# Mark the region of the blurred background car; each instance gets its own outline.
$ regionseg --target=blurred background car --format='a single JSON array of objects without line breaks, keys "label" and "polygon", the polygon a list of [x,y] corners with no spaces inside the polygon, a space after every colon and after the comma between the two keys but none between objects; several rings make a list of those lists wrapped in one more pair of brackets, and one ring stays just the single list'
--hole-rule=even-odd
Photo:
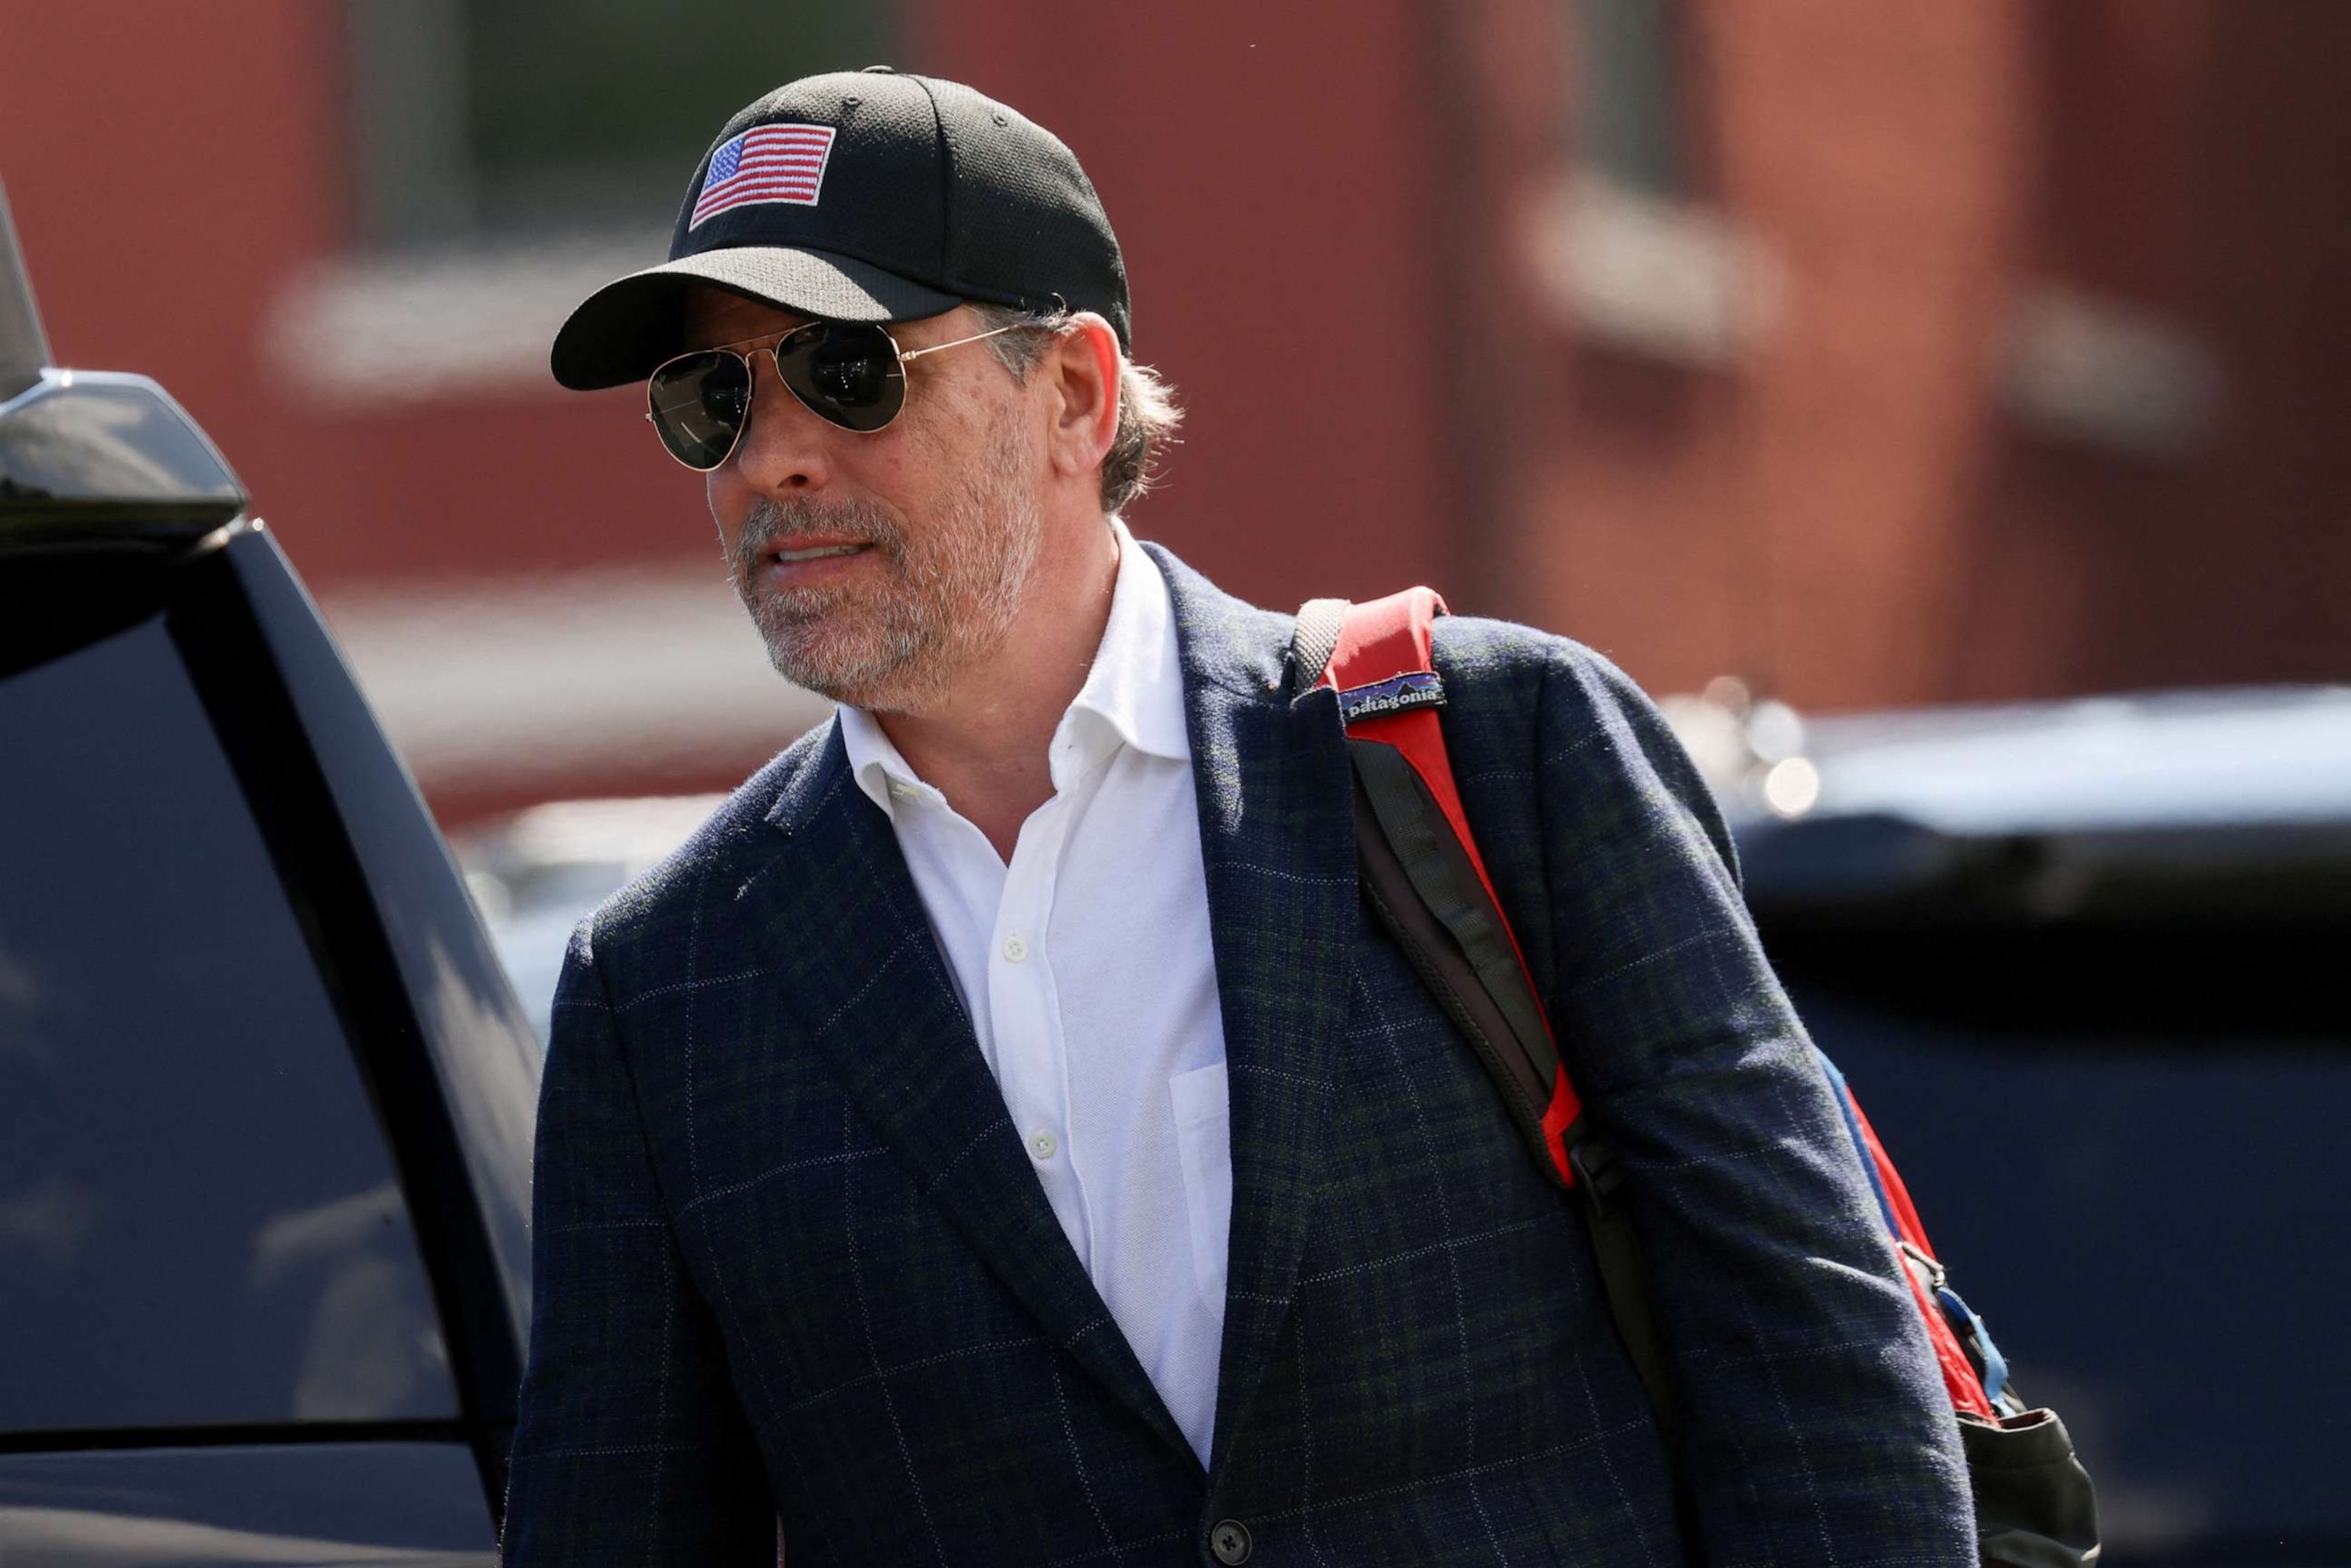
[{"label": "blurred background car", "polygon": [[2098,1484],[2108,1563],[2351,1562],[2351,1491],[2338,1480],[2351,1437],[2339,1395],[2351,1385],[2351,1349],[2335,1323],[2350,1282],[2351,1187],[2332,1174],[2351,1115],[2351,1019],[2343,955],[2351,952],[2351,687],[2156,693],[2051,704],[1920,710],[1808,721],[1767,712],[1747,755],[1698,744],[1739,817],[1748,897],[1770,954],[1815,1039],[1847,1074],[1903,1168],[1955,1283],[1989,1319],[2027,1397],[2060,1409]]},{"label": "blurred background car", "polygon": [[0,1561],[48,1566],[324,1562],[490,1563],[529,1312],[528,1163],[539,1056],[425,808],[377,727],[300,584],[210,441],[151,379],[52,369],[0,196]]},{"label": "blurred background car", "polygon": [[452,842],[466,883],[538,1037],[543,1043],[549,1032],[553,999],[566,947],[576,926],[605,899],[674,852],[725,799],[712,794],[547,802],[462,834]]}]

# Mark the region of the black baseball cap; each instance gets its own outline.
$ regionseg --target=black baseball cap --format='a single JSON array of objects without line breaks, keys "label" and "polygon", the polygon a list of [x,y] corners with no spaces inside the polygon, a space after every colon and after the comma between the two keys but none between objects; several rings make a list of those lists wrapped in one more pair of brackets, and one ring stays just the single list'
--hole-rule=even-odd
[{"label": "black baseball cap", "polygon": [[802,78],[768,94],[734,115],[698,165],[675,222],[668,262],[614,280],[580,304],[556,336],[550,361],[557,381],[578,391],[638,382],[684,349],[684,302],[690,287],[705,284],[801,315],[853,322],[887,322],[932,316],[967,301],[1099,312],[1131,350],[1131,313],[1122,254],[1096,193],[1074,156],[1059,139],[1004,105],[958,83],[878,68]]}]

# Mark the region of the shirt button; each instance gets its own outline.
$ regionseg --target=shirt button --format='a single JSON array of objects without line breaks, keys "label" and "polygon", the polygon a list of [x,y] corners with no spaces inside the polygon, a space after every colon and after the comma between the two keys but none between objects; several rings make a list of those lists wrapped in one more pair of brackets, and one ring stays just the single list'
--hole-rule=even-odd
[{"label": "shirt button", "polygon": [[889,786],[890,792],[894,796],[902,799],[913,797],[915,792],[914,787],[902,781],[893,781]]},{"label": "shirt button", "polygon": [[1039,1160],[1049,1160],[1055,1155],[1058,1145],[1056,1138],[1050,1133],[1039,1132],[1030,1138],[1030,1148]]},{"label": "shirt button", "polygon": [[1019,963],[1025,960],[1029,950],[1025,941],[1018,936],[1007,936],[1002,946],[1003,956],[1009,962]]},{"label": "shirt button", "polygon": [[1251,1554],[1252,1544],[1249,1533],[1239,1521],[1226,1519],[1215,1524],[1210,1531],[1209,1542],[1212,1552],[1219,1563],[1231,1566],[1246,1563]]}]

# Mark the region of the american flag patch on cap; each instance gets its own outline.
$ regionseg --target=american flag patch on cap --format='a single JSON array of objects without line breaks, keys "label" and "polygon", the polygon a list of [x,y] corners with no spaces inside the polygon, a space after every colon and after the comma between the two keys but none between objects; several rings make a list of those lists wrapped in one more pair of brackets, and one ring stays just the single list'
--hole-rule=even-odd
[{"label": "american flag patch on cap", "polygon": [[758,126],[726,141],[715,152],[687,227],[691,229],[728,210],[757,204],[815,204],[835,134],[832,127],[803,124]]}]

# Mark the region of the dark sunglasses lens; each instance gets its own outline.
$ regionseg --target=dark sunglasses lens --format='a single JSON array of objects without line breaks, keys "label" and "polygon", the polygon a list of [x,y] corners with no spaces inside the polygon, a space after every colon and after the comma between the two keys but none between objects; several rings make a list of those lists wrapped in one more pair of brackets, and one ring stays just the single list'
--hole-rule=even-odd
[{"label": "dark sunglasses lens", "polygon": [[703,472],[714,469],[726,460],[745,423],[750,404],[751,380],[747,362],[739,355],[721,350],[685,355],[662,365],[650,380],[649,395],[652,421],[667,449],[684,465]]},{"label": "dark sunglasses lens", "polygon": [[892,340],[878,326],[820,322],[789,335],[777,347],[778,370],[786,386],[800,402],[824,419],[852,431],[872,432],[889,424],[905,401],[904,373]]}]

